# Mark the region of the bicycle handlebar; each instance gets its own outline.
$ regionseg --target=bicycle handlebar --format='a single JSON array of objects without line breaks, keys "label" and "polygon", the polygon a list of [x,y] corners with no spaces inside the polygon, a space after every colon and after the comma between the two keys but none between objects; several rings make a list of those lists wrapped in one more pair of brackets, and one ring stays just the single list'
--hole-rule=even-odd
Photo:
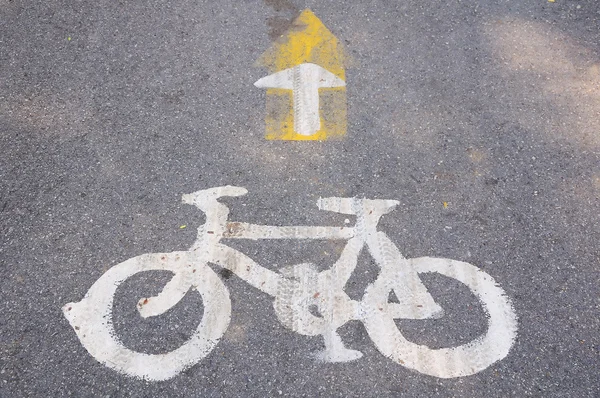
[{"label": "bicycle handlebar", "polygon": [[386,214],[393,210],[399,203],[397,200],[380,200],[349,198],[330,197],[328,198],[319,198],[317,205],[320,210],[330,211],[339,213],[352,215],[353,214],[366,213],[370,214],[374,213],[379,216]]},{"label": "bicycle handlebar", "polygon": [[182,195],[182,202],[188,204],[193,205],[202,209],[206,208],[208,204],[215,202],[221,197],[235,197],[244,195],[248,193],[246,188],[234,186],[222,186],[198,191],[188,194]]},{"label": "bicycle handlebar", "polygon": [[[317,202],[318,209],[335,212],[343,214],[348,214],[366,217],[372,220],[376,220],[383,215],[388,213],[400,203],[395,200],[381,200],[350,198],[331,197],[327,198],[319,198]],[[188,204],[196,206],[210,216],[214,214],[214,221],[221,220],[223,225],[226,222],[229,210],[225,204],[217,202],[220,197],[235,197],[244,195],[248,193],[246,188],[234,186],[221,186],[182,195],[182,202]]]}]

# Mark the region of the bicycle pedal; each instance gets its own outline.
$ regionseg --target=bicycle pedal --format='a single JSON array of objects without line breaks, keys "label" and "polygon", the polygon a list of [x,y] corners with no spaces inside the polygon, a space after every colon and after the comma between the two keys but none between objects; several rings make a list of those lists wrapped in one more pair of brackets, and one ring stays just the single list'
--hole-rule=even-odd
[{"label": "bicycle pedal", "polygon": [[325,349],[321,351],[316,352],[314,355],[317,360],[321,362],[337,363],[342,362],[348,362],[359,359],[364,355],[361,351],[345,348],[337,348],[335,349]]}]

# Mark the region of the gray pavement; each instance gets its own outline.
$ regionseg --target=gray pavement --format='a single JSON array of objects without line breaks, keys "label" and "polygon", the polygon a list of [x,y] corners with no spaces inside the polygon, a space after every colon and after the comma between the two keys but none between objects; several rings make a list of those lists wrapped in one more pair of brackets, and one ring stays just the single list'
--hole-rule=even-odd
[{"label": "gray pavement", "polygon": [[[34,2],[0,0],[0,341],[0,397],[121,396],[144,397],[330,396],[383,397],[600,397],[600,246],[600,3],[594,0],[450,1],[417,0],[357,2],[275,1],[75,1]],[[317,210],[318,197],[339,196],[396,199],[401,205],[382,219],[379,225],[407,258],[431,256],[470,262],[494,277],[513,302],[518,319],[518,338],[507,357],[475,375],[448,379],[428,376],[389,360],[376,349],[361,322],[351,321],[339,330],[347,346],[364,352],[364,358],[346,363],[319,363],[310,355],[322,347],[323,339],[296,334],[279,323],[270,297],[228,273],[216,269],[232,296],[232,319],[225,336],[204,360],[168,381],[151,382],[125,376],[96,361],[83,347],[60,309],[65,303],[81,300],[92,284],[114,265],[139,254],[189,249],[205,216],[196,208],[181,203],[181,194],[222,185],[246,186],[250,194],[229,200],[232,220],[274,225],[344,225],[345,216]],[[268,72],[252,65],[301,10],[309,7],[344,44],[354,61],[347,72],[348,132],[344,140],[320,142],[265,141],[265,92],[252,84]],[[193,291],[164,316],[143,320],[134,308],[139,298],[158,293],[169,278],[168,272],[150,272],[128,279],[116,292],[113,325],[125,346],[151,354],[167,352],[184,343],[201,320],[202,299]],[[397,320],[406,339],[435,348],[462,345],[486,332],[487,318],[478,301],[463,284],[437,274],[424,274],[422,280],[446,313],[437,320]],[[311,261],[323,269],[333,264],[343,247],[339,242],[241,241],[226,242],[270,269]],[[349,295],[358,300],[378,269],[365,251],[348,286]]]}]

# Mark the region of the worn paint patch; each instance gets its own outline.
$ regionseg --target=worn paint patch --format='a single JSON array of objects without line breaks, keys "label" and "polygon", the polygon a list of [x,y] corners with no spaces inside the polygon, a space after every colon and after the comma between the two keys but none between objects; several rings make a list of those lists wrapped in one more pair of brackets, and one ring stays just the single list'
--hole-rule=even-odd
[{"label": "worn paint patch", "polygon": [[[257,65],[265,67],[273,74],[255,82],[258,87],[267,88],[266,97],[266,138],[270,140],[323,140],[342,137],[346,134],[346,109],[345,68],[348,58],[338,39],[328,30],[312,11],[307,9],[300,14],[289,27],[286,33],[280,36],[275,42],[257,61]],[[336,76],[339,81],[334,84],[322,84],[326,79],[321,75],[302,73],[296,73],[293,87],[285,87],[281,85],[265,84],[265,80],[285,71],[298,71],[298,67],[308,70],[307,65],[315,65]],[[300,103],[309,103],[316,112],[315,116],[308,119],[300,110]],[[307,93],[316,90],[316,102],[313,94],[307,96]],[[301,126],[312,126],[302,130]]]}]

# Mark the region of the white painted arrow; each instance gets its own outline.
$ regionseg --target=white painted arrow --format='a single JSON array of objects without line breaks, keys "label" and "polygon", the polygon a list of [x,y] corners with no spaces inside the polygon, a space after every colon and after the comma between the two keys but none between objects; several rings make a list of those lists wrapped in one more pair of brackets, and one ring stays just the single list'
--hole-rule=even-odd
[{"label": "white painted arrow", "polygon": [[291,68],[280,71],[260,79],[253,84],[259,88],[279,88],[292,90],[294,117],[294,130],[299,134],[308,136],[314,134],[320,130],[319,95],[318,89],[326,87],[329,88],[345,86],[345,82],[337,76],[318,65],[310,63],[305,63]]}]

